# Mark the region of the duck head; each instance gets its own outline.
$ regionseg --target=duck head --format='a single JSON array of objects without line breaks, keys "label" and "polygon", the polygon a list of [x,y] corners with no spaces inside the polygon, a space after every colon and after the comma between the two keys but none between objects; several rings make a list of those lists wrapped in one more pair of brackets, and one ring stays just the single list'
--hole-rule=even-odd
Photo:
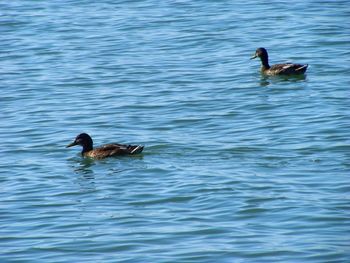
[{"label": "duck head", "polygon": [[251,57],[251,59],[254,59],[258,57],[262,59],[268,59],[268,54],[266,49],[264,48],[258,48],[255,53],[254,56]]},{"label": "duck head", "polygon": [[83,147],[83,151],[87,151],[92,150],[93,146],[93,142],[91,138],[88,134],[84,133],[82,133],[78,135],[73,142],[66,146],[66,148],[68,148],[74,146],[79,145]]},{"label": "duck head", "polygon": [[268,70],[270,68],[268,58],[268,54],[266,49],[264,48],[258,48],[255,53],[255,55],[250,59],[256,59],[254,58],[259,57],[261,61],[262,67],[263,72],[264,70]]}]

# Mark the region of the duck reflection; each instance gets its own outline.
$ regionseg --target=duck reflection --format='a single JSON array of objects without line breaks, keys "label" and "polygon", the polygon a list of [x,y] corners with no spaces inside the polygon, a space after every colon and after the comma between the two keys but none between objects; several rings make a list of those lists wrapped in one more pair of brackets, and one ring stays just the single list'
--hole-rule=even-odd
[{"label": "duck reflection", "polygon": [[259,78],[259,83],[261,87],[266,87],[272,84],[274,84],[288,81],[289,82],[294,82],[305,81],[306,79],[306,75],[292,75],[288,76],[284,75],[274,76],[261,75],[260,80]]},{"label": "duck reflection", "polygon": [[89,179],[94,179],[94,173],[92,169],[91,169],[95,164],[94,160],[89,158],[83,158],[78,161],[78,165],[74,168],[75,173],[82,175],[84,178]]},{"label": "duck reflection", "polygon": [[70,165],[75,173],[81,175],[87,179],[94,179],[94,173],[92,169],[91,169],[95,164],[95,163],[94,159],[88,158],[79,158],[73,157],[75,158],[69,158],[68,161],[70,164]]}]

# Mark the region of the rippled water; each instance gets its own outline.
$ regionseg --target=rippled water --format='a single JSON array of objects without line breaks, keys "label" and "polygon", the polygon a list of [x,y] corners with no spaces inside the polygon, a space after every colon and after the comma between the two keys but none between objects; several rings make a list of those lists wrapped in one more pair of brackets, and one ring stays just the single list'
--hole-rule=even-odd
[{"label": "rippled water", "polygon": [[[350,89],[350,6],[348,1],[180,1],[22,1],[14,0],[0,3],[0,84],[1,88],[0,161],[1,182],[0,227],[0,262],[350,262],[350,257],[350,121],[349,117]],[[80,132],[91,133],[96,145],[112,142],[145,144],[143,155],[94,161],[81,159],[78,148],[64,148]],[[259,62],[248,59],[260,45],[269,49],[271,63],[291,61],[309,64],[308,75],[296,78],[263,78],[259,72]]]}]

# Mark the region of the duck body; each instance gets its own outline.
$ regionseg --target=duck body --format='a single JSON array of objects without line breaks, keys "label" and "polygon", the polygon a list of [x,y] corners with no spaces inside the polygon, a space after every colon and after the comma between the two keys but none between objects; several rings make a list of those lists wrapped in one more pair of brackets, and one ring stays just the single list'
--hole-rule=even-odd
[{"label": "duck body", "polygon": [[254,59],[258,57],[259,57],[261,61],[261,72],[266,75],[300,75],[305,73],[307,69],[308,65],[306,64],[295,64],[291,63],[277,64],[270,66],[269,63],[268,58],[268,54],[265,48],[258,48],[255,53],[255,55],[250,59]]},{"label": "duck body", "polygon": [[144,146],[138,145],[119,144],[115,143],[110,144],[106,144],[96,148],[93,148],[93,142],[90,136],[85,133],[80,133],[75,139],[72,143],[66,146],[66,148],[74,146],[79,145],[83,147],[83,149],[81,153],[83,157],[88,157],[96,159],[100,159],[108,157],[118,156],[125,155],[132,155],[142,153]]}]

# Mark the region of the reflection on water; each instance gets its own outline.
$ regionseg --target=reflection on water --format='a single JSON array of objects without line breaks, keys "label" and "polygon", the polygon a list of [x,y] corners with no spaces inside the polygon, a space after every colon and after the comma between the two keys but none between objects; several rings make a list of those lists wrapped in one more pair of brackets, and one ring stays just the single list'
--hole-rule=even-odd
[{"label": "reflection on water", "polygon": [[92,168],[95,164],[95,160],[88,158],[77,157],[74,157],[67,159],[67,161],[74,172],[73,180],[75,184],[79,186],[78,192],[81,193],[88,193],[96,191],[95,180],[95,174]]},{"label": "reflection on water", "polygon": [[90,168],[95,165],[95,160],[90,158],[82,158],[72,157],[74,158],[69,158],[68,161],[70,164],[70,165],[76,174],[82,175],[87,179],[94,179],[93,173],[94,175],[94,171]]},{"label": "reflection on water", "polygon": [[[97,160],[90,158],[74,157],[67,160],[75,173],[82,176],[86,179],[95,179],[95,174],[96,170],[102,171],[103,169],[103,164],[113,163],[113,167],[108,169],[107,171],[103,171],[106,174],[111,175],[125,171],[130,168],[134,169],[136,167],[141,166],[138,168],[144,169],[146,168],[143,162],[143,155],[137,156],[124,156],[101,159]],[[124,164],[124,160],[130,165],[126,168]],[[96,169],[92,169],[95,165]],[[102,165],[102,166],[98,166],[98,164]]]},{"label": "reflection on water", "polygon": [[261,74],[260,82],[260,86],[263,87],[269,86],[271,84],[276,84],[287,81],[290,82],[294,82],[305,81],[307,80],[307,76],[305,75],[292,75],[288,76],[288,75],[269,76]]},{"label": "reflection on water", "polygon": [[263,74],[260,80],[260,85],[261,87],[265,87],[271,84],[270,83],[268,80],[268,77],[264,75]]}]

